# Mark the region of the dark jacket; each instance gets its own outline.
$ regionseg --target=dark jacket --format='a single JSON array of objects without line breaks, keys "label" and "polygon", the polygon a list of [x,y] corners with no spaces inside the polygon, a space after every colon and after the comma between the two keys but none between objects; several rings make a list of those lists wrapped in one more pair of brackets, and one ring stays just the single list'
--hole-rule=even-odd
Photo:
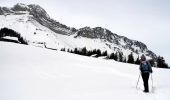
[{"label": "dark jacket", "polygon": [[140,68],[139,68],[142,74],[143,73],[152,73],[152,68],[151,64],[147,61],[142,61],[140,64]]}]

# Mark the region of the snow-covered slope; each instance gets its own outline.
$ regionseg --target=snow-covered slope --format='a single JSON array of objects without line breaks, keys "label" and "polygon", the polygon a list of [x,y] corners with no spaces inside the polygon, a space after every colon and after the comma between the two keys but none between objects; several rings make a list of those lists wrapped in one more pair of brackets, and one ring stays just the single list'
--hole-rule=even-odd
[{"label": "snow-covered slope", "polygon": [[15,31],[20,33],[29,43],[27,44],[44,47],[45,46],[49,48],[59,49],[64,48],[68,49],[81,48],[85,47],[89,50],[99,49],[103,51],[107,50],[109,53],[114,52],[123,52],[123,54],[127,57],[132,51],[136,59],[140,55],[144,54],[148,56],[146,57],[152,58],[156,58],[156,54],[149,50],[145,44],[141,42],[134,40],[128,39],[127,37],[116,35],[118,34],[113,33],[107,29],[99,27],[92,28],[88,27],[86,27],[79,29],[72,28],[58,22],[49,17],[49,16],[45,10],[38,5],[33,4],[29,5],[21,4],[20,3],[15,5],[12,8],[0,7],[0,28],[2,28],[6,27],[15,30]]},{"label": "snow-covered slope", "polygon": [[[143,90],[136,90],[136,84],[139,73],[137,65],[128,64],[117,62],[110,60],[99,59],[77,55],[59,51],[55,51],[37,47],[12,43],[0,42],[0,96],[0,100],[169,100],[170,88],[170,75],[169,77],[170,70],[164,69],[153,69],[154,92],[146,94],[141,91]],[[142,81],[140,78],[139,87],[142,88]],[[150,88],[151,91],[151,85]]]}]

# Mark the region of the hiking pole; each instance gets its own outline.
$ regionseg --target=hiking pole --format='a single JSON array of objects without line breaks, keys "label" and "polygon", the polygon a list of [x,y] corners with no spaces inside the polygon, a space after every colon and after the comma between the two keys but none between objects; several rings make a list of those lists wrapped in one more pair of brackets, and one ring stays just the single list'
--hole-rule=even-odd
[{"label": "hiking pole", "polygon": [[153,90],[153,79],[152,74],[151,72],[151,76],[152,86],[152,92]]},{"label": "hiking pole", "polygon": [[138,79],[136,86],[136,90],[139,82],[140,76],[140,73]]}]

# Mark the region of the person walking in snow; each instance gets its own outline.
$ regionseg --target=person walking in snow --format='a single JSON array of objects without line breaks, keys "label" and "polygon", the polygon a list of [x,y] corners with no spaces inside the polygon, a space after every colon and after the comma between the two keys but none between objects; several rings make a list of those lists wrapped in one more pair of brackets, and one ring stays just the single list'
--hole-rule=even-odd
[{"label": "person walking in snow", "polygon": [[139,67],[143,81],[144,85],[144,92],[149,92],[149,88],[148,83],[150,73],[152,73],[152,68],[151,64],[147,61],[146,62],[146,58],[144,54],[143,56],[142,54],[140,62],[140,67]]}]

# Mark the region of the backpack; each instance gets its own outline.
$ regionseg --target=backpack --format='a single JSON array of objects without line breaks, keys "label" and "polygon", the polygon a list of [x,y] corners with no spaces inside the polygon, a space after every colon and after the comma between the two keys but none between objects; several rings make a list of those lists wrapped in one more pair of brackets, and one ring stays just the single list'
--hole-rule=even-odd
[{"label": "backpack", "polygon": [[148,67],[150,67],[147,61],[146,61],[142,63],[141,62],[140,68],[141,72],[148,72],[149,73],[150,72],[150,68]]}]

